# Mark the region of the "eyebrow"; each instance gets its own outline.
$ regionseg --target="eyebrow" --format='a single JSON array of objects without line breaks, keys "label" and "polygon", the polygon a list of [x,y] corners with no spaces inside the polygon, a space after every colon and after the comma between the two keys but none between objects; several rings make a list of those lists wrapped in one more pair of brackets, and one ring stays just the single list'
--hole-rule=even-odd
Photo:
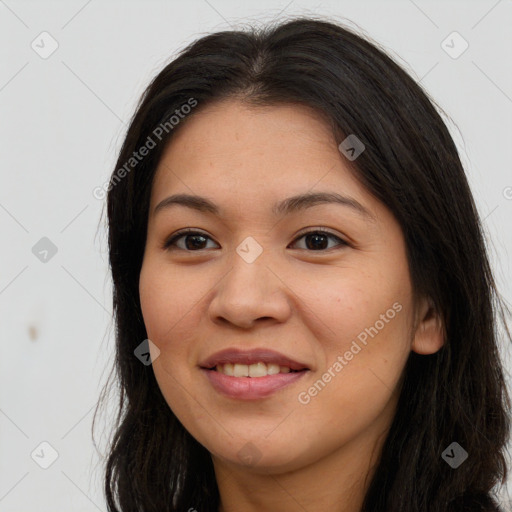
[{"label": "eyebrow", "polygon": [[[272,213],[277,216],[281,216],[300,211],[322,204],[339,204],[350,208],[361,216],[368,220],[375,222],[376,218],[373,214],[354,198],[341,195],[337,193],[329,192],[310,192],[293,196],[280,201],[273,206]],[[154,215],[163,210],[171,207],[175,205],[179,205],[199,211],[215,215],[219,215],[220,211],[219,207],[209,199],[201,196],[186,194],[176,194],[163,199],[155,208],[153,212]]]}]

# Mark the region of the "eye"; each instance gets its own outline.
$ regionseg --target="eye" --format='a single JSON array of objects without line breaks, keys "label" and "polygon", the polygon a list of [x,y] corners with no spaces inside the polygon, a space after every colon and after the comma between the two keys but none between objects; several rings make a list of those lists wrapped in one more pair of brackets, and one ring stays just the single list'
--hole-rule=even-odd
[{"label": "eye", "polygon": [[[190,229],[185,229],[178,232],[173,235],[164,243],[163,248],[169,250],[174,246],[182,250],[190,251],[191,248],[196,249],[204,249],[203,245],[207,239],[212,239],[203,233],[189,228]],[[185,247],[179,246],[176,242],[184,237],[185,241]],[[189,239],[192,243],[187,243]]]},{"label": "eye", "polygon": [[[212,240],[209,236],[199,231],[189,228],[180,231],[171,236],[168,240],[164,242],[163,249],[169,250],[176,248],[190,252],[205,249],[204,245],[208,239]],[[328,239],[334,240],[338,242],[337,246],[348,246],[349,244],[339,237],[328,231],[323,228],[318,228],[303,233],[296,237],[292,244],[303,238],[308,241],[305,247],[298,247],[301,249],[308,249],[316,251],[322,251],[326,249],[333,249],[329,245]],[[185,240],[184,246],[177,243],[181,239]]]},{"label": "eye", "polygon": [[322,251],[326,249],[330,249],[333,247],[327,247],[329,244],[328,239],[334,240],[338,241],[338,246],[348,246],[349,244],[339,237],[330,232],[325,230],[325,228],[319,228],[302,233],[293,241],[295,242],[303,238],[305,239],[306,243],[306,247],[298,247],[301,249],[310,249],[316,251]]}]

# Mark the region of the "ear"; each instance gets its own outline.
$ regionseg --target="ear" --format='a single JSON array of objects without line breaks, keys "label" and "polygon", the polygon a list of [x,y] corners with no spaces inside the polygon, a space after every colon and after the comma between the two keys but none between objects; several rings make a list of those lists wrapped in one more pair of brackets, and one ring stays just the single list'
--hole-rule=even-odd
[{"label": "ear", "polygon": [[413,336],[411,349],[416,353],[424,355],[432,354],[441,349],[445,341],[445,335],[443,323],[439,314],[435,309],[431,300],[426,298],[421,301],[417,311],[417,315],[415,321],[415,329]]}]

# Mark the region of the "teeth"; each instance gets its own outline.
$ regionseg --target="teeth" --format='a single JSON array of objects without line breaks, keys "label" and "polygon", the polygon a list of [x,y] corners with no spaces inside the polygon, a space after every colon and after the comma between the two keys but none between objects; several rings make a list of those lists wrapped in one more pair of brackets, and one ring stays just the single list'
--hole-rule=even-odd
[{"label": "teeth", "polygon": [[[223,373],[229,376],[234,376],[234,365],[230,363],[228,363],[224,365]],[[220,366],[217,366],[217,372],[219,367]]]},{"label": "teeth", "polygon": [[229,376],[240,377],[263,377],[269,375],[274,375],[280,373],[290,373],[291,369],[289,367],[281,366],[272,363],[266,364],[263,362],[259,362],[251,365],[240,364],[236,363],[236,364],[229,363],[218,365],[216,367],[216,371]]},{"label": "teeth", "polygon": [[262,377],[267,375],[267,369],[266,364],[259,362],[254,364],[249,365],[248,370],[248,375],[251,377]]},{"label": "teeth", "polygon": [[238,364],[234,364],[234,377],[248,377],[249,375],[249,366],[245,365]]},{"label": "teeth", "polygon": [[279,373],[280,373],[280,366],[276,364],[267,364],[267,374],[269,375],[273,375]]}]

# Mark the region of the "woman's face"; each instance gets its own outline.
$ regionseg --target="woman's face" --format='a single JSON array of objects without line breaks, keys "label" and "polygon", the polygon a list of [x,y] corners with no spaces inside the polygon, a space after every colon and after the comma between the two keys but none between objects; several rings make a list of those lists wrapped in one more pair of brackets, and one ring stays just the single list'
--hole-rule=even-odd
[{"label": "woman's face", "polygon": [[[226,100],[199,111],[179,128],[161,158],[152,188],[147,240],[140,278],[140,298],[148,339],[159,349],[153,351],[153,370],[166,402],[187,430],[212,453],[214,461],[272,471],[290,471],[355,446],[368,446],[387,430],[394,414],[402,371],[411,350],[428,354],[440,349],[441,341],[423,320],[428,308],[419,307],[417,318],[413,314],[412,291],[402,231],[391,213],[355,180],[326,123],[306,106],[288,105],[251,109],[236,100]],[[340,202],[316,199],[289,200],[295,195],[336,194],[345,198]],[[202,200],[160,203],[175,194],[201,196]],[[166,248],[166,241],[186,227],[197,233],[180,236]]]}]

